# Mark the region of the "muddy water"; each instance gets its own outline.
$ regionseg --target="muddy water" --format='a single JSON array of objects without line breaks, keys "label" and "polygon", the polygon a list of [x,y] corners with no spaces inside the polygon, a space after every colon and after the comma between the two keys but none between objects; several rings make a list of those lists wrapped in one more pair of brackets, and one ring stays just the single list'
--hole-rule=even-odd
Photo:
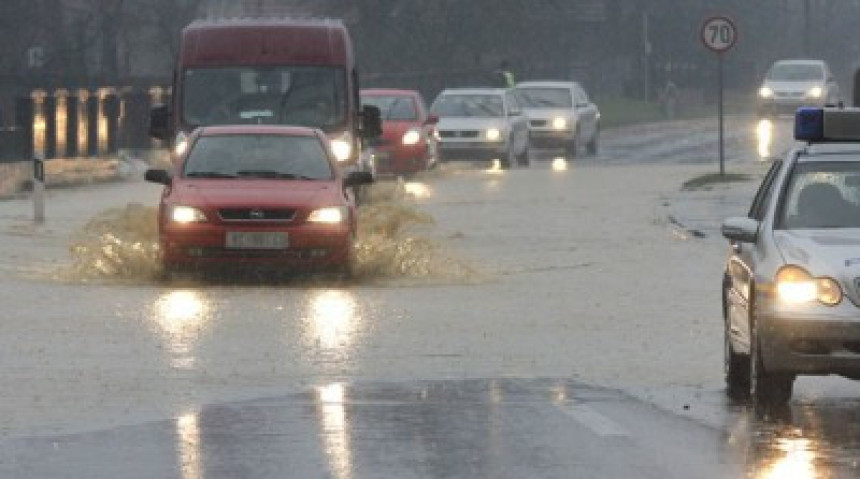
[{"label": "muddy water", "polygon": [[[435,221],[412,201],[413,197],[402,182],[388,182],[375,185],[369,190],[366,202],[359,210],[359,233],[356,248],[356,280],[360,282],[415,280],[425,282],[476,281],[480,276],[468,262],[455,256],[447,245],[432,238]],[[77,282],[105,280],[123,280],[135,282],[150,282],[158,280],[161,274],[157,233],[157,208],[132,203],[124,207],[106,210],[89,221],[73,238],[70,247],[72,265],[56,276],[63,280]]]}]

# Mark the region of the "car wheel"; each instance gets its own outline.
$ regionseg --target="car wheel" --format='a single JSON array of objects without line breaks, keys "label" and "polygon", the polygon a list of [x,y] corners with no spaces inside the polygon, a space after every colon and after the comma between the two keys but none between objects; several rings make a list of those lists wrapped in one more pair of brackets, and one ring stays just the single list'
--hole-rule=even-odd
[{"label": "car wheel", "polygon": [[566,154],[569,159],[575,158],[577,154],[578,144],[577,145],[578,132],[576,132],[573,137],[570,141],[566,146],[565,151]]},{"label": "car wheel", "polygon": [[750,388],[750,373],[749,356],[735,353],[730,338],[730,328],[728,320],[726,320],[724,331],[724,369],[727,395],[731,398],[737,400],[744,400],[749,398]]},{"label": "car wheel", "polygon": [[501,169],[509,169],[513,167],[516,163],[516,159],[515,155],[513,151],[509,146],[506,152],[504,157],[500,161],[500,165]]},{"label": "car wheel", "polygon": [[749,360],[750,366],[749,370],[750,396],[755,407],[760,408],[769,408],[785,406],[791,398],[795,376],[788,373],[768,373],[764,368],[757,325],[754,320],[751,329],[751,352]]},{"label": "car wheel", "polygon": [[600,130],[596,131],[594,136],[591,140],[586,146],[587,152],[589,156],[595,156],[598,154],[599,146],[599,131]]},{"label": "car wheel", "polygon": [[520,166],[529,167],[530,165],[530,149],[528,143],[521,154],[517,159]]}]

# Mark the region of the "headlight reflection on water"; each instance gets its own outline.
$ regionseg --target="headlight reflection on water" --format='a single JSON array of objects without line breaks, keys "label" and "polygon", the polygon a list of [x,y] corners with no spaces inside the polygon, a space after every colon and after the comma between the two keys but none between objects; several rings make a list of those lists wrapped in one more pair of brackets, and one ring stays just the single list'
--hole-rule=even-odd
[{"label": "headlight reflection on water", "polygon": [[559,157],[553,159],[551,167],[553,171],[565,171],[569,169],[567,160],[563,157]]},{"label": "headlight reflection on water", "polygon": [[332,476],[339,479],[347,479],[352,477],[352,464],[350,440],[348,432],[348,422],[345,407],[345,389],[343,384],[333,383],[325,386],[318,387],[316,391],[321,431],[321,436],[325,453],[329,460]]},{"label": "headlight reflection on water", "polygon": [[756,134],[758,149],[758,154],[760,159],[765,159],[770,158],[772,154],[771,150],[773,139],[773,122],[768,119],[760,119],[756,128]]},{"label": "headlight reflection on water", "polygon": [[200,428],[197,413],[188,413],[176,418],[175,426],[176,428],[177,452],[182,479],[203,479],[203,465]]},{"label": "headlight reflection on water", "polygon": [[805,438],[793,438],[789,439],[781,439],[777,446],[778,450],[784,453],[784,456],[771,465],[758,479],[815,479],[819,477],[816,472],[814,463],[816,458],[815,454],[811,451],[812,441]]},{"label": "headlight reflection on water", "polygon": [[193,347],[203,326],[209,321],[210,309],[204,296],[195,291],[179,290],[163,294],[155,303],[153,319],[159,328],[172,356],[171,363],[177,369],[190,369],[194,367],[195,359],[193,352]]},{"label": "headlight reflection on water", "polygon": [[315,344],[322,349],[345,349],[353,343],[361,319],[357,311],[357,302],[351,293],[344,291],[329,290],[315,293],[311,299],[308,310],[308,333]]}]

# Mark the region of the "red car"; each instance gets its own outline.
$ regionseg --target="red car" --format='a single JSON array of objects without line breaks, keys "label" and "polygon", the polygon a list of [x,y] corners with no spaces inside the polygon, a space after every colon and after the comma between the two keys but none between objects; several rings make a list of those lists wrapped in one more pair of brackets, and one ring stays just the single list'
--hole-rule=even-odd
[{"label": "red car", "polygon": [[367,89],[361,91],[362,104],[376,106],[381,110],[382,126],[382,137],[370,141],[373,151],[373,169],[378,174],[410,175],[425,170],[433,166],[437,157],[437,145],[438,141],[435,126],[439,119],[429,114],[421,93],[411,90],[379,89]]},{"label": "red car", "polygon": [[370,183],[373,179],[369,172],[356,172],[344,177],[322,131],[300,127],[265,126],[215,126],[198,128],[189,138],[187,151],[177,160],[176,173],[172,176],[165,170],[151,169],[146,172],[146,180],[165,185],[159,211],[159,237],[166,272],[203,267],[240,265],[286,272],[318,270],[348,273],[356,234],[356,207],[349,187]]}]

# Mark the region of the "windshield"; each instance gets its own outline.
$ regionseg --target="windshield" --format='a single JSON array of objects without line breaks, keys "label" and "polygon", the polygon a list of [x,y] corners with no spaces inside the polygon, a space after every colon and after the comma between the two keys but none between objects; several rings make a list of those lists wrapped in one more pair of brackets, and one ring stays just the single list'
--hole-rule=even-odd
[{"label": "windshield", "polygon": [[787,229],[848,228],[860,228],[860,161],[843,162],[801,163],[795,167],[784,201],[782,224]]},{"label": "windshield", "polygon": [[520,100],[523,107],[528,108],[570,108],[573,104],[571,92],[568,88],[516,88],[517,95]]},{"label": "windshield", "polygon": [[821,65],[815,64],[783,63],[777,63],[771,69],[767,76],[767,79],[777,81],[819,81],[824,79],[824,71]]},{"label": "windshield", "polygon": [[431,108],[431,113],[443,117],[500,117],[504,115],[504,109],[502,99],[499,95],[484,95],[448,94],[442,96],[436,100]]},{"label": "windshield", "polygon": [[194,145],[185,163],[183,174],[188,177],[230,178],[249,177],[323,180],[332,179],[333,174],[326,152],[317,137],[305,137],[259,134],[257,135],[225,135],[200,137]]},{"label": "windshield", "polygon": [[183,104],[184,122],[191,126],[238,124],[284,124],[315,127],[328,130],[340,127],[345,123],[346,99],[346,86],[343,68],[334,67],[286,67],[268,68],[238,67],[195,69],[185,71],[183,84]]},{"label": "windshield", "polygon": [[366,95],[362,97],[362,104],[375,106],[380,109],[382,119],[392,121],[417,121],[417,111],[414,98],[410,96],[388,96]]}]

